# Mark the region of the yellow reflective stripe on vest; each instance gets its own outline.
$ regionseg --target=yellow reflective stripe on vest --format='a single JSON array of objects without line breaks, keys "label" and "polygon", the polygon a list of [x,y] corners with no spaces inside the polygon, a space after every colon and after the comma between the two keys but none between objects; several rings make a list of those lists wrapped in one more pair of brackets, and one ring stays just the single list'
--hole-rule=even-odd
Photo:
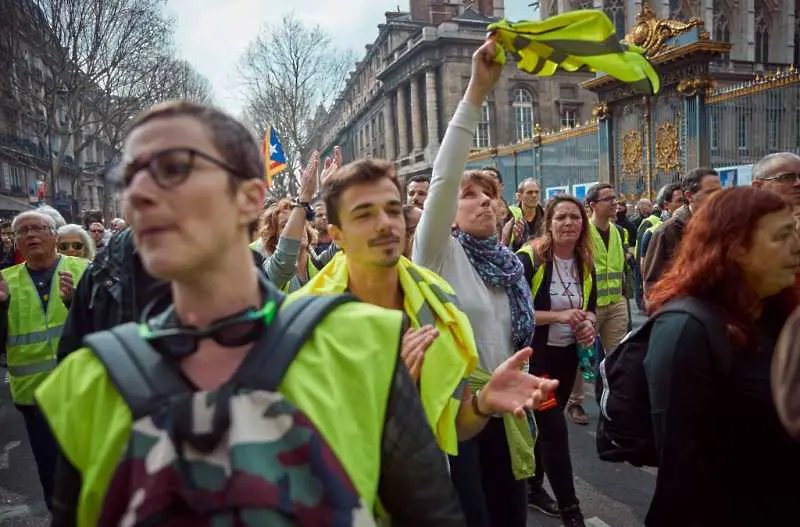
[{"label": "yellow reflective stripe on vest", "polygon": [[[531,245],[527,244],[516,253],[518,254],[525,254],[530,258],[532,266],[535,270],[534,274],[531,281],[531,291],[532,299],[535,299],[544,278],[544,265],[537,265],[537,264]],[[588,310],[589,300],[593,283],[591,270],[588,266],[584,266],[582,290],[583,297],[582,298],[581,309]]]},{"label": "yellow reflective stripe on vest", "polygon": [[60,338],[63,327],[63,323],[57,326],[53,326],[43,330],[16,335],[9,334],[7,338],[7,346],[20,346],[41,343],[53,339]]},{"label": "yellow reflective stripe on vest", "polygon": [[590,222],[590,229],[593,245],[593,252],[597,277],[597,305],[601,307],[613,304],[622,299],[623,281],[625,260],[621,236],[616,226],[610,224],[609,235],[609,245],[608,250],[596,226]]},{"label": "yellow reflective stripe on vest", "polygon": [[[508,208],[514,220],[519,220],[523,218],[523,213],[521,207],[515,206],[509,206]],[[509,247],[513,246],[515,239],[515,231],[512,225],[509,241]]]}]

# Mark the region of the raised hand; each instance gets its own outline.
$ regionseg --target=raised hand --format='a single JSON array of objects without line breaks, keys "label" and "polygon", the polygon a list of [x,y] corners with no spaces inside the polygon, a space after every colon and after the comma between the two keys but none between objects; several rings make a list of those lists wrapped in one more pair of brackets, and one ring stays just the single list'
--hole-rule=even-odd
[{"label": "raised hand", "polygon": [[301,176],[299,198],[301,202],[310,202],[316,194],[318,181],[317,176],[319,172],[320,156],[318,151],[314,151],[305,169],[301,172]]},{"label": "raised hand", "polygon": [[465,95],[465,99],[476,106],[480,107],[487,94],[492,91],[502,72],[503,66],[495,61],[496,51],[496,43],[490,36],[473,55],[472,62],[472,72],[468,87]]},{"label": "raised hand", "polygon": [[71,300],[74,293],[74,282],[71,273],[63,271],[58,271],[59,281],[59,289],[61,298],[64,303],[68,303]]},{"label": "raised hand", "polygon": [[321,177],[321,183],[324,185],[331,175],[337,171],[343,165],[341,148],[338,146],[334,146],[334,156],[332,160],[329,156],[325,160]]}]

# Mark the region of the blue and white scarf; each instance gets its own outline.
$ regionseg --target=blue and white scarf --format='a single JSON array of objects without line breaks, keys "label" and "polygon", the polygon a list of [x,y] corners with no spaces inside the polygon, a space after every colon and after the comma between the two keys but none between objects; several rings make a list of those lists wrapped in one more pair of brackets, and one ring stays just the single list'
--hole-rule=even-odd
[{"label": "blue and white scarf", "polygon": [[516,351],[529,345],[532,339],[535,323],[531,291],[525,281],[523,266],[517,257],[506,247],[499,242],[497,236],[483,239],[479,239],[456,228],[452,234],[461,244],[471,264],[486,285],[505,288],[508,294],[511,314],[512,340]]}]

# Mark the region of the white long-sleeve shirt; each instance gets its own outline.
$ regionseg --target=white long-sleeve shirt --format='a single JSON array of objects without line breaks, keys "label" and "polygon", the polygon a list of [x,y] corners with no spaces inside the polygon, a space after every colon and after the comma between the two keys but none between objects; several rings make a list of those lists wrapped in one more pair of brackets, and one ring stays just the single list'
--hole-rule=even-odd
[{"label": "white long-sleeve shirt", "polygon": [[473,267],[460,243],[451,236],[451,227],[455,219],[458,203],[461,179],[480,114],[480,109],[463,100],[449,124],[433,167],[432,177],[424,210],[416,231],[413,249],[413,261],[438,273],[452,285],[458,297],[461,308],[471,322],[478,350],[480,366],[491,372],[513,354],[511,326],[511,313],[506,289],[486,285]]}]

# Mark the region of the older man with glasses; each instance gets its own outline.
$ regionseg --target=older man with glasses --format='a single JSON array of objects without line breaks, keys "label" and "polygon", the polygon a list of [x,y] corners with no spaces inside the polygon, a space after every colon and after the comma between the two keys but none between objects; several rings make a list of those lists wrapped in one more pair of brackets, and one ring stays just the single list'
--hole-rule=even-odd
[{"label": "older man with glasses", "polygon": [[45,421],[35,404],[34,391],[56,367],[56,354],[62,329],[73,293],[74,284],[78,282],[87,266],[87,260],[58,254],[56,250],[56,223],[52,217],[37,211],[27,211],[17,216],[11,224],[16,246],[26,261],[3,270],[0,274],[0,345],[6,354],[12,399],[16,407],[22,414],[37,467],[46,503],[50,507],[58,448]]},{"label": "older man with glasses", "polygon": [[800,156],[790,152],[779,152],[766,155],[753,166],[752,185],[770,190],[789,198],[793,205],[796,218],[800,218]]}]

